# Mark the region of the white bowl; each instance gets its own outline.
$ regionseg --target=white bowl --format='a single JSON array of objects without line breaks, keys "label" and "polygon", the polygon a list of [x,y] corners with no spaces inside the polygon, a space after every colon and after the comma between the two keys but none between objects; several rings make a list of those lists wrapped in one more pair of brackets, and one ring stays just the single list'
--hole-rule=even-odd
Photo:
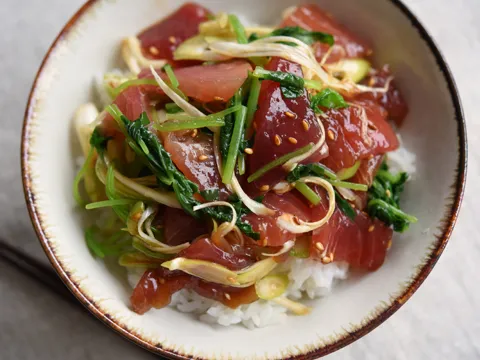
[{"label": "white bowl", "polygon": [[[428,34],[411,13],[397,0],[355,0],[317,1],[351,29],[374,44],[377,64],[390,63],[410,108],[410,114],[400,131],[406,147],[416,153],[418,173],[408,185],[404,197],[405,209],[420,219],[405,235],[396,237],[383,267],[376,272],[348,280],[339,285],[330,296],[317,301],[310,316],[289,317],[286,323],[252,331],[238,326],[226,328],[207,325],[187,315],[168,308],[139,315],[129,309],[129,297],[131,292],[121,275],[112,273],[104,264],[91,256],[84,242],[80,217],[71,194],[76,152],[71,124],[72,115],[79,104],[92,100],[92,79],[98,74],[119,66],[118,46],[121,39],[160,19],[179,6],[183,1],[144,0],[140,2],[124,0],[90,0],[73,17],[61,32],[48,52],[37,76],[28,102],[22,138],[22,171],[27,204],[37,234],[50,260],[65,283],[88,309],[110,327],[136,343],[152,351],[172,358],[229,359],[245,359],[316,358],[334,351],[352,342],[372,330],[396,311],[412,295],[432,269],[445,247],[454,225],[464,190],[466,170],[466,147],[465,127],[461,107],[452,77],[441,55]],[[229,1],[202,0],[198,2],[213,10],[233,12],[260,24],[278,21],[282,10],[298,2],[293,0]]]}]

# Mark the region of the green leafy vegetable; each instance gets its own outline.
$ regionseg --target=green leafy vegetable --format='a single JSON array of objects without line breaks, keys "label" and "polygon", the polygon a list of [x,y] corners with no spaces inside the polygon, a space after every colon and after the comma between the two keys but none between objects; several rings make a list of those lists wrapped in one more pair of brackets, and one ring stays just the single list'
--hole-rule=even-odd
[{"label": "green leafy vegetable", "polygon": [[232,14],[228,16],[229,21],[235,33],[237,38],[237,42],[240,44],[247,44],[248,42],[244,26],[242,24],[236,15]]},{"label": "green leafy vegetable", "polygon": [[[145,112],[136,121],[129,121],[123,114],[119,117],[125,129],[125,133],[128,143],[137,154],[146,162],[153,173],[164,184],[172,187],[181,206],[187,213],[196,218],[206,215],[220,221],[231,221],[232,215],[229,208],[215,207],[206,208],[198,211],[193,211],[193,207],[200,204],[193,195],[199,191],[197,185],[189,180],[176,168],[171,159],[170,154],[166,151],[156,135],[149,130],[148,126],[149,122]],[[243,222],[239,218],[236,225],[248,236],[254,239],[259,239],[259,234],[253,231],[252,227],[248,224]]]},{"label": "green leafy vegetable", "polygon": [[[220,152],[222,156],[223,162],[225,162],[227,158],[230,145],[234,128],[235,120],[235,114],[230,113],[225,116],[225,125],[221,128],[220,133]],[[234,96],[229,100],[228,105],[228,110],[237,106],[241,106],[242,102],[242,89],[238,90]]]},{"label": "green leafy vegetable", "polygon": [[303,165],[301,164],[297,165],[294,170],[289,173],[287,177],[287,181],[291,183],[296,181],[301,178],[309,176],[315,176],[324,177],[328,179],[335,180],[337,179],[335,173],[326,167],[322,164],[318,163],[313,163],[311,164]]},{"label": "green leafy vegetable", "polygon": [[128,88],[132,86],[136,86],[149,85],[158,86],[158,85],[155,80],[156,79],[145,78],[141,78],[143,79],[135,79],[124,82],[119,86],[111,90],[111,94],[114,99],[121,93]]},{"label": "green leafy vegetable", "polygon": [[356,216],[356,212],[355,211],[348,201],[346,200],[335,190],[335,195],[336,203],[339,209],[347,216],[353,221],[354,220]]},{"label": "green leafy vegetable", "polygon": [[108,142],[111,138],[110,137],[106,137],[102,135],[100,130],[99,127],[96,127],[93,132],[90,139],[90,145],[97,150],[97,151],[100,155],[106,148]]},{"label": "green leafy vegetable", "polygon": [[82,197],[80,193],[79,186],[81,181],[84,177],[87,170],[88,166],[90,166],[94,155],[95,153],[95,148],[91,147],[83,165],[75,177],[73,184],[73,194],[74,198],[78,205],[82,206],[83,205],[83,201]]},{"label": "green leafy vegetable", "polygon": [[208,190],[203,190],[199,192],[200,194],[205,200],[210,202],[218,200],[219,196],[219,189],[206,189]]},{"label": "green leafy vegetable", "polygon": [[[318,41],[327,44],[331,46],[334,44],[334,37],[330,34],[321,32],[309,31],[305,29],[298,26],[293,27],[285,27],[277,29],[262,38],[276,36],[286,36],[295,38],[307,44],[307,45],[311,45]],[[248,38],[248,42],[252,42],[257,40],[261,38],[258,34],[254,33]],[[283,42],[284,44],[292,46],[296,46],[296,44],[292,42]]]},{"label": "green leafy vegetable", "polygon": [[258,107],[258,103],[261,87],[261,82],[259,78],[253,77],[251,84],[249,96],[247,104],[247,112],[246,125],[246,129],[249,129],[252,125],[254,118],[255,113]]},{"label": "green leafy vegetable", "polygon": [[408,173],[402,172],[395,175],[388,171],[388,167],[384,162],[378,172],[368,192],[369,198],[367,209],[370,216],[378,218],[389,225],[393,225],[394,230],[398,232],[403,232],[408,229],[410,223],[417,223],[417,218],[400,210],[400,196],[403,191],[405,182],[408,180]]},{"label": "green leafy vegetable", "polygon": [[250,183],[259,179],[266,173],[275,168],[285,163],[291,159],[301,155],[311,150],[313,144],[311,143],[293,152],[284,155],[278,158],[264,166],[248,177],[248,182]]},{"label": "green leafy vegetable", "polygon": [[88,204],[84,207],[88,210],[97,209],[101,208],[117,206],[128,205],[133,205],[135,202],[135,200],[129,199],[117,199],[113,200],[109,200],[96,202]]},{"label": "green leafy vegetable", "polygon": [[127,251],[131,250],[131,241],[129,236],[124,232],[119,232],[115,233],[109,237],[105,237],[100,229],[96,226],[92,226],[87,228],[85,232],[85,239],[87,246],[94,255],[98,257],[103,258],[107,256],[118,256]]},{"label": "green leafy vegetable", "polygon": [[201,118],[199,119],[183,121],[176,120],[163,122],[162,124],[156,125],[153,127],[157,130],[161,132],[169,132],[181,130],[196,129],[207,127],[220,127],[225,125],[225,121],[222,119],[217,119],[213,118],[209,119]]},{"label": "green leafy vegetable", "polygon": [[336,91],[329,88],[326,88],[319,93],[315,95],[311,98],[311,106],[315,113],[322,113],[321,107],[329,109],[345,108],[349,106],[345,101],[343,97]]},{"label": "green leafy vegetable", "polygon": [[327,44],[331,46],[334,44],[334,40],[333,35],[321,32],[309,31],[298,26],[293,27],[285,27],[274,30],[269,36],[287,36],[295,38],[307,44],[308,45],[312,45],[313,43],[318,41]]},{"label": "green leafy vegetable", "polygon": [[240,145],[243,139],[243,135],[245,130],[245,124],[247,109],[245,106],[242,106],[240,110],[235,113],[235,121],[230,143],[226,159],[224,166],[222,180],[224,184],[230,184],[233,175],[235,170],[235,167],[239,151]]},{"label": "green leafy vegetable", "polygon": [[269,80],[277,82],[281,85],[281,91],[285,98],[296,98],[304,94],[305,82],[303,78],[294,74],[286,72],[278,71],[272,71],[266,70],[258,66],[253,73],[253,76],[259,79],[265,80]]},{"label": "green leafy vegetable", "polygon": [[295,184],[295,186],[296,190],[300,192],[309,202],[316,206],[317,205],[321,202],[321,199],[316,192],[311,189],[307,184],[300,182],[299,182]]},{"label": "green leafy vegetable", "polygon": [[168,115],[169,114],[175,114],[185,111],[176,104],[174,103],[168,103],[165,105],[165,109]]}]

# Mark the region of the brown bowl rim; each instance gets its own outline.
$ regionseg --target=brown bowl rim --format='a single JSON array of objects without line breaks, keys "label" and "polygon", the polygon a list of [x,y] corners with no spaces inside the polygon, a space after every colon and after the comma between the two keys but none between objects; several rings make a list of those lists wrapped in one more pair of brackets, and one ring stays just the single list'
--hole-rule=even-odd
[{"label": "brown bowl rim", "polygon": [[[427,44],[434,57],[445,79],[455,111],[459,143],[458,148],[458,166],[450,208],[450,212],[442,221],[441,231],[442,235],[437,236],[438,242],[431,250],[428,258],[408,288],[394,300],[390,306],[363,325],[332,343],[320,348],[299,355],[283,358],[287,360],[305,360],[316,359],[332,353],[352,343],[372,331],[397,311],[416,291],[430,273],[446,247],[458,217],[466,183],[467,165],[467,153],[468,149],[466,133],[466,124],[458,91],[449,67],[435,42],[418,19],[401,0],[386,0],[393,4],[410,20],[412,25]],[[29,95],[23,123],[21,143],[21,167],[24,192],[29,215],[39,240],[49,260],[64,283],[79,301],[95,316],[105,324],[132,342],[154,353],[173,359],[188,359],[190,358],[165,348],[158,344],[153,344],[132,333],[107,313],[103,312],[91,299],[80,291],[78,285],[63,268],[49,244],[48,239],[37,210],[35,195],[31,189],[31,177],[29,172],[28,163],[30,143],[30,127],[34,111],[34,97],[38,82],[50,57],[56,48],[60,40],[64,38],[81,17],[99,0],[88,0],[69,20],[57,36],[47,52],[36,75]]]}]

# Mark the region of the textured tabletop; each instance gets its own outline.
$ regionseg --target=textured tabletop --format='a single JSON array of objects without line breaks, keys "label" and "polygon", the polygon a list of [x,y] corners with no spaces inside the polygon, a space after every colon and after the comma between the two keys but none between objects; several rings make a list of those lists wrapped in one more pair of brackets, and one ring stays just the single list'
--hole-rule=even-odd
[{"label": "textured tabletop", "polygon": [[[461,95],[467,121],[469,144],[469,180],[460,218],[446,251],[433,272],[411,300],[389,320],[370,334],[348,347],[332,355],[327,359],[480,359],[480,288],[479,284],[480,232],[478,228],[478,210],[480,147],[478,140],[480,129],[479,111],[480,107],[480,0],[404,0],[435,38],[451,67]],[[0,237],[19,247],[43,261],[47,261],[31,228],[24,202],[20,176],[19,155],[21,125],[26,99],[35,73],[50,43],[66,21],[81,4],[83,0],[3,0],[0,9],[0,100],[1,121],[0,142],[2,149],[0,160]],[[28,360],[147,359],[155,357],[117,336],[79,307],[59,297],[5,263],[0,262],[0,358],[6,360]]]}]

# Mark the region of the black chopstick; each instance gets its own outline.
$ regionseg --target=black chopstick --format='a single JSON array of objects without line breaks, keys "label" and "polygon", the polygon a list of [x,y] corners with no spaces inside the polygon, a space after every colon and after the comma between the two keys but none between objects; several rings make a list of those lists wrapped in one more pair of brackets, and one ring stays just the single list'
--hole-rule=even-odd
[{"label": "black chopstick", "polygon": [[63,283],[55,272],[50,266],[43,263],[13,246],[9,244],[4,240],[0,238],[0,259],[14,267],[21,272],[39,282],[64,299],[72,303],[78,304],[74,297]]}]

